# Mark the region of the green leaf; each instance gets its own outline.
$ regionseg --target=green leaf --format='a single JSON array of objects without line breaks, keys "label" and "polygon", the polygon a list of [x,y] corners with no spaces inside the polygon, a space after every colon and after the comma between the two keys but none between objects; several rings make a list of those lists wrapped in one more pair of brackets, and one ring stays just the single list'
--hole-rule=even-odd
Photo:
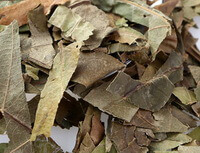
[{"label": "green leaf", "polygon": [[49,20],[49,23],[61,29],[62,33],[65,38],[71,37],[73,39],[77,41],[83,41],[88,39],[93,33],[92,31],[95,29],[93,25],[91,23],[84,21],[82,17],[81,17],[77,14],[73,12],[72,11],[72,10],[64,6],[58,6]]},{"label": "green leaf", "polygon": [[[129,76],[126,74],[122,72],[120,72],[111,83],[106,90],[110,92],[111,93],[118,95],[122,97],[130,103],[131,103],[140,108],[152,111],[157,111],[161,109],[166,103],[169,99],[172,93],[174,86],[169,79],[165,76],[155,78],[145,83],[135,80],[134,80]],[[162,87],[164,86],[165,88]]]},{"label": "green leaf", "polygon": [[37,135],[43,134],[48,137],[50,136],[50,131],[52,126],[54,122],[55,116],[57,111],[58,105],[68,84],[70,80],[72,75],[77,67],[80,51],[79,51],[81,44],[77,43],[73,43],[65,47],[61,44],[59,45],[60,47],[60,51],[56,56],[54,59],[53,69],[49,72],[49,76],[43,90],[42,90],[40,98],[41,98],[37,109],[35,122],[34,127],[32,133],[31,140],[33,140],[34,141]]},{"label": "green leaf", "polygon": [[173,93],[183,104],[187,105],[192,104],[196,102],[197,102],[194,92],[193,92],[189,90],[185,87],[176,87],[175,89],[174,87]]},{"label": "green leaf", "polygon": [[1,74],[0,81],[1,86],[0,91],[0,110],[3,115],[6,122],[6,129],[8,136],[10,140],[8,148],[5,150],[8,152],[14,151],[23,153],[28,152],[32,153],[32,147],[29,141],[31,129],[30,118],[28,107],[26,101],[24,90],[24,84],[22,76],[21,66],[20,49],[20,45],[19,30],[17,22],[13,21],[10,25],[6,27],[4,31],[0,33],[0,65],[1,69],[0,76]]}]

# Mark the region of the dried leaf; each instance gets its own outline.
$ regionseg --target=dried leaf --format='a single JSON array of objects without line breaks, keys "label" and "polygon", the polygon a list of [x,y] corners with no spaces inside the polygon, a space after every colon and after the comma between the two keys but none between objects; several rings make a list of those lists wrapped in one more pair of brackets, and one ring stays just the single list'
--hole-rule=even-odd
[{"label": "dried leaf", "polygon": [[84,121],[80,123],[79,131],[77,135],[76,144],[73,150],[73,152],[79,152],[81,143],[83,142],[84,136],[85,138],[88,133],[89,136],[86,137],[90,137],[88,138],[91,139],[92,143],[91,143],[93,147],[94,144],[91,138],[89,134],[91,130],[92,126],[92,118],[95,116],[99,118],[101,113],[98,109],[93,107],[90,104],[85,115]]},{"label": "dried leaf", "polygon": [[155,121],[153,116],[151,112],[146,110],[139,109],[135,115],[133,117],[129,123],[125,123],[125,125],[134,125],[138,127],[146,128],[150,129],[154,129],[156,128],[155,123],[157,121]]},{"label": "dried leaf", "polygon": [[187,105],[192,104],[196,102],[197,102],[194,92],[193,92],[189,90],[185,87],[176,87],[175,89],[174,87],[173,93],[183,104]]},{"label": "dried leaf", "polygon": [[0,24],[5,25],[6,25],[10,24],[13,20],[17,20],[19,24],[19,26],[26,24],[28,22],[27,17],[28,12],[31,10],[32,10],[41,4],[44,6],[46,14],[48,14],[52,6],[58,4],[63,4],[70,0],[24,0],[20,2],[7,7],[1,8],[0,9],[0,15],[3,17],[0,20]]},{"label": "dried leaf", "polygon": [[178,153],[199,153],[200,149],[200,146],[182,146],[178,147]]},{"label": "dried leaf", "polygon": [[188,127],[185,125],[172,115],[172,111],[170,107],[164,107],[166,108],[162,108],[160,111],[153,113],[154,119],[156,120],[156,124],[155,124],[158,128],[155,129],[154,132],[183,132],[187,131]]},{"label": "dried leaf", "polygon": [[[145,26],[149,28],[149,29],[146,34],[146,36],[149,42],[151,51],[154,59],[157,52],[156,52],[160,44],[165,38],[166,36],[170,35],[171,31],[171,27],[169,22],[170,20],[169,18],[157,10],[156,10],[141,2],[142,1],[139,2],[135,0],[130,1],[126,0],[121,0],[113,1],[108,4],[103,0],[93,0],[92,2],[97,5],[102,5],[99,7],[105,10],[110,11],[106,6],[108,5],[111,9],[112,7],[112,12],[125,18],[132,22],[140,24]],[[138,14],[136,15],[132,15],[132,11],[134,14]],[[159,37],[157,36],[159,33]]]},{"label": "dried leaf", "polygon": [[199,118],[200,116],[200,102],[197,102],[197,103],[191,106],[193,110]]},{"label": "dried leaf", "polygon": [[106,89],[109,84],[110,83],[105,83],[100,86],[96,88],[89,92],[89,93],[84,99],[84,100],[103,111],[109,113],[107,114],[113,115],[113,116],[124,120],[129,122],[137,111],[139,109],[126,101],[119,96],[114,94],[109,93],[111,92],[106,91]]},{"label": "dried leaf", "polygon": [[78,14],[79,15],[86,21],[93,25],[93,26],[95,29],[92,36],[90,36],[90,38],[84,42],[87,47],[90,50],[92,50],[100,46],[100,45],[102,41],[107,35],[113,31],[113,29],[110,25],[110,21],[106,13],[99,9],[95,6],[89,4],[85,5],[79,5],[73,4],[75,5],[74,8],[72,3],[72,10],[73,12]]},{"label": "dried leaf", "polygon": [[172,52],[169,57],[166,61],[160,68],[157,72],[156,75],[156,76],[160,76],[164,75],[168,76],[169,80],[173,83],[175,84],[176,83],[182,80],[183,80],[183,65],[182,67],[183,61],[181,55],[175,52]]},{"label": "dried leaf", "polygon": [[147,45],[147,41],[144,35],[138,31],[136,30],[135,29],[122,27],[123,28],[119,28],[117,31],[117,33],[114,37],[114,40],[119,42],[122,43],[128,43],[129,45],[136,44],[138,46],[143,46]]},{"label": "dried leaf", "polygon": [[36,153],[64,153],[62,149],[53,141],[54,140],[50,138],[46,139],[45,137],[41,136],[37,138],[33,144],[35,152]]},{"label": "dried leaf", "polygon": [[24,90],[24,86],[21,69],[20,48],[20,44],[19,31],[18,26],[16,21],[13,21],[10,25],[6,27],[4,31],[0,33],[0,57],[1,73],[0,82],[1,86],[0,91],[0,110],[3,115],[6,122],[6,129],[8,136],[10,140],[9,145],[5,152],[14,152],[14,151],[23,153],[28,152],[32,152],[32,147],[29,141],[30,134],[31,130],[29,110],[27,105]]},{"label": "dried leaf", "polygon": [[152,151],[166,151],[177,147],[183,144],[188,143],[192,141],[192,138],[184,134],[172,134],[168,136],[167,139],[164,140],[160,142],[152,142],[150,146]]},{"label": "dried leaf", "polygon": [[197,127],[191,131],[188,135],[194,140],[200,141],[200,134],[199,136],[200,131],[200,127]]},{"label": "dried leaf", "polygon": [[197,120],[192,117],[186,113],[179,109],[174,106],[171,107],[172,115],[185,125],[191,127],[196,127],[197,125]]},{"label": "dried leaf", "polygon": [[112,132],[111,139],[114,143],[116,146],[117,151],[120,153],[147,153],[148,151],[149,150],[145,147],[142,147],[137,144],[135,136],[134,137],[136,127],[134,126],[123,126],[117,123],[113,122],[112,127]]},{"label": "dried leaf", "polygon": [[39,80],[38,74],[39,70],[38,68],[35,68],[30,65],[26,64],[25,63],[26,71],[26,72],[28,75],[29,76],[35,80]]},{"label": "dried leaf", "polygon": [[80,150],[79,153],[88,153],[92,152],[95,148],[95,146],[89,134],[87,132],[80,146]]},{"label": "dried leaf", "polygon": [[43,7],[41,6],[29,12],[28,16],[30,29],[32,36],[31,35],[32,44],[29,55],[29,57],[28,59],[38,65],[47,69],[51,69],[53,63],[53,59],[56,53],[52,45],[53,41],[48,30],[46,23],[46,17],[43,12],[44,12]]},{"label": "dried leaf", "polygon": [[66,38],[70,37],[73,39],[77,41],[82,41],[86,40],[93,34],[93,30],[95,29],[91,23],[84,21],[84,19],[70,9],[64,6],[58,6],[49,20],[49,23],[61,29],[62,33],[65,39]]},{"label": "dried leaf", "polygon": [[[141,81],[134,80],[129,76],[122,72],[121,71],[111,83],[106,90],[110,92],[111,93],[118,95],[122,97],[129,102],[140,108],[152,111],[157,111],[161,109],[166,103],[169,99],[173,90],[174,86],[167,78],[166,76],[155,78],[145,83],[139,82]],[[164,86],[165,88],[162,87]]]},{"label": "dried leaf", "polygon": [[[49,76],[44,88],[41,93],[41,97],[36,114],[36,118],[32,134],[31,139],[33,142],[35,140],[37,135],[43,134],[48,137],[50,136],[50,131],[53,124],[58,106],[59,103],[67,86],[69,81],[77,66],[79,57],[79,52],[80,44],[76,43],[74,43],[70,45],[65,47],[61,44],[60,47],[60,52],[55,56],[53,67],[49,74]],[[78,45],[79,47],[76,46]]]},{"label": "dried leaf", "polygon": [[169,0],[157,6],[155,6],[155,9],[157,9],[166,15],[169,16],[172,12],[180,0]]},{"label": "dried leaf", "polygon": [[99,117],[97,116],[93,116],[92,119],[92,125],[90,133],[91,138],[96,146],[97,145],[101,142],[102,138],[103,140],[104,132],[104,127],[101,122]]},{"label": "dried leaf", "polygon": [[89,53],[85,53],[81,52],[80,54],[80,58],[77,69],[76,70],[72,78],[72,81],[82,84],[87,87],[91,86],[93,83],[101,79],[111,72],[122,69],[125,65],[116,59],[109,55],[99,52]]},{"label": "dried leaf", "polygon": [[105,144],[105,137],[99,144],[92,152],[93,153],[106,153]]},{"label": "dried leaf", "polygon": [[192,75],[196,82],[196,83],[200,82],[200,67],[199,66],[195,66],[191,65],[187,67],[189,68]]}]

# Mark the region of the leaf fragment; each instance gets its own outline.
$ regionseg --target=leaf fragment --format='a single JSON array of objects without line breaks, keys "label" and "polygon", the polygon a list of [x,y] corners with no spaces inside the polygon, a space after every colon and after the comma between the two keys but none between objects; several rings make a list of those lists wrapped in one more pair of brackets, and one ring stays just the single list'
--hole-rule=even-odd
[{"label": "leaf fragment", "polygon": [[152,111],[157,111],[161,109],[166,103],[169,99],[172,93],[174,86],[169,79],[165,76],[155,78],[145,83],[139,82],[141,81],[134,80],[129,76],[126,74],[122,72],[120,72],[111,83],[106,90],[114,94],[119,95],[124,98],[129,102],[140,108]]},{"label": "leaf fragment", "polygon": [[173,93],[183,104],[187,105],[192,104],[196,102],[197,102],[194,92],[193,92],[189,90],[185,87],[176,87],[175,89],[174,87]]},{"label": "leaf fragment", "polygon": [[125,65],[116,59],[109,55],[99,52],[87,53],[81,52],[80,54],[80,58],[77,69],[76,70],[72,78],[72,81],[82,84],[87,87],[91,86],[93,83],[101,79],[111,72],[122,69]]},{"label": "leaf fragment", "polygon": [[64,6],[58,6],[49,20],[49,23],[61,29],[62,33],[65,38],[71,37],[73,39],[77,41],[83,41],[89,39],[89,37],[93,34],[94,26],[90,23],[86,21],[84,21],[82,17],[72,11],[71,9]]},{"label": "leaf fragment", "polygon": [[6,124],[6,129],[8,136],[10,140],[8,147],[5,152],[10,152],[14,151],[23,153],[28,152],[32,152],[32,146],[29,141],[31,129],[30,118],[28,107],[25,96],[24,90],[24,86],[21,69],[20,46],[19,30],[18,26],[17,21],[13,21],[10,25],[5,28],[5,30],[0,33],[0,65],[1,69],[0,76],[1,74],[0,81],[1,86],[0,91],[0,110],[4,117]]},{"label": "leaf fragment", "polygon": [[60,51],[56,56],[54,60],[53,69],[49,72],[49,76],[46,84],[45,85],[43,90],[42,90],[40,98],[41,98],[37,109],[35,122],[31,138],[32,141],[34,141],[38,135],[43,134],[48,137],[50,136],[50,131],[53,124],[58,106],[59,103],[68,84],[70,80],[72,75],[77,67],[79,56],[80,43],[74,43],[64,47],[61,43],[60,46]]},{"label": "leaf fragment", "polygon": [[32,36],[31,35],[32,46],[31,46],[28,59],[38,65],[47,69],[51,69],[53,62],[54,57],[56,53],[52,45],[53,41],[48,30],[47,25],[47,21],[46,17],[43,12],[44,12],[44,10],[42,6],[39,6],[39,7],[35,9],[30,11],[28,15],[29,21],[29,25]]},{"label": "leaf fragment", "polygon": [[129,122],[136,112],[137,112],[138,108],[124,100],[119,96],[115,94],[111,94],[110,92],[106,91],[107,86],[108,88],[109,83],[105,83],[100,86],[96,88],[89,92],[89,93],[84,99],[84,100],[103,111],[109,113],[107,114],[113,115],[113,116],[124,120]]}]

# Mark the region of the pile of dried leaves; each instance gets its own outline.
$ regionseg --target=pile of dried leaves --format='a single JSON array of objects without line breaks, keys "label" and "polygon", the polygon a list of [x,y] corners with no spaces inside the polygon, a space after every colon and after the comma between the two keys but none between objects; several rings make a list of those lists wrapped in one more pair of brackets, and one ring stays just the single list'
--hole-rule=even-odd
[{"label": "pile of dried leaves", "polygon": [[[149,152],[160,153],[200,153],[200,128],[198,124],[200,113],[200,54],[195,45],[196,41],[187,30],[195,25],[192,19],[200,13],[200,0],[166,0],[155,8],[149,7],[154,2],[146,0],[43,0],[10,0],[0,2],[0,115],[0,134],[7,133],[10,140],[9,144],[0,144],[0,152],[11,153],[62,153],[62,149],[49,137],[51,128],[54,125],[66,128],[73,126],[78,126],[79,130],[73,152],[78,153],[145,153]],[[102,111],[109,115],[107,126],[100,120]],[[25,93],[37,94],[33,99],[27,102],[25,97]]]}]

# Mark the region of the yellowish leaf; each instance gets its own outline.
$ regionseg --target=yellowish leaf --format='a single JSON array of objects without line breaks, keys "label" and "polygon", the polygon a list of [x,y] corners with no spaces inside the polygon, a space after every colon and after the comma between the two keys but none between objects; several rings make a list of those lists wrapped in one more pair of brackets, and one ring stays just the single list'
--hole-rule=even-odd
[{"label": "yellowish leaf", "polygon": [[31,139],[33,142],[36,138],[36,136],[43,134],[48,137],[50,136],[50,131],[54,121],[58,106],[59,103],[67,86],[69,81],[77,66],[79,57],[79,50],[81,45],[78,43],[74,43],[64,48],[61,44],[60,47],[60,52],[55,56],[53,67],[49,74],[49,76],[44,88],[41,93],[41,98],[39,102],[38,107],[36,114],[35,124],[32,133]]}]

